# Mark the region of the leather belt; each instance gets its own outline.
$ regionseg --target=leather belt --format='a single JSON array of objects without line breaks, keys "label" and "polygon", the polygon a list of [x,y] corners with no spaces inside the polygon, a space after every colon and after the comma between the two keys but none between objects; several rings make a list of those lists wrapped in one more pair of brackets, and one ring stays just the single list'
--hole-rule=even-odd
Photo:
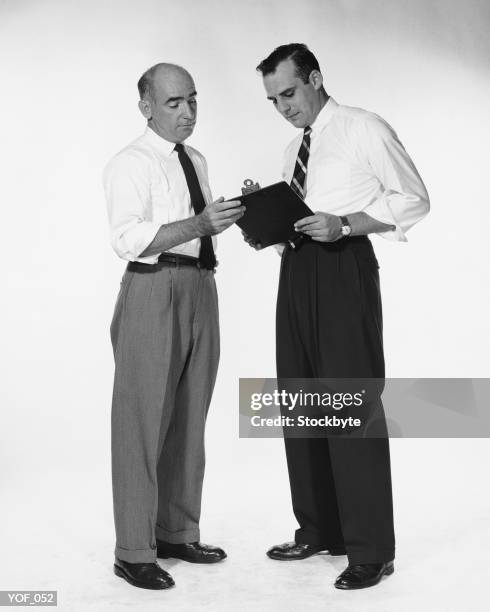
[{"label": "leather belt", "polygon": [[184,266],[188,266],[200,268],[202,267],[200,262],[197,258],[189,256],[177,254],[169,253],[161,253],[158,258],[158,263],[163,263],[169,265],[177,267]]},{"label": "leather belt", "polygon": [[158,263],[154,264],[148,264],[140,262],[128,262],[128,268],[130,271],[143,272],[151,272],[160,264],[177,268],[184,266],[195,267],[199,269],[206,269],[197,258],[185,255],[170,253],[161,253],[158,258]]}]

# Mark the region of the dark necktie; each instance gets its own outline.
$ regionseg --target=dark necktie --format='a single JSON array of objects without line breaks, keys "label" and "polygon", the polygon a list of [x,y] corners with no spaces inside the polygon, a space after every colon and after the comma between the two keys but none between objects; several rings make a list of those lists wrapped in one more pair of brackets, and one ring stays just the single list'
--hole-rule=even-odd
[{"label": "dark necktie", "polygon": [[292,180],[290,186],[303,200],[306,193],[305,183],[306,179],[308,161],[310,149],[310,136],[312,128],[308,126],[304,130],[304,135],[297,157]]},{"label": "dark necktie", "polygon": [[[206,204],[199,182],[195,168],[192,161],[186,152],[182,143],[175,144],[175,149],[178,153],[178,157],[184,172],[191,199],[191,204],[196,215],[202,212],[205,208]],[[202,236],[199,255],[199,260],[203,267],[210,269],[214,269],[216,265],[216,258],[215,258],[211,236]]]}]

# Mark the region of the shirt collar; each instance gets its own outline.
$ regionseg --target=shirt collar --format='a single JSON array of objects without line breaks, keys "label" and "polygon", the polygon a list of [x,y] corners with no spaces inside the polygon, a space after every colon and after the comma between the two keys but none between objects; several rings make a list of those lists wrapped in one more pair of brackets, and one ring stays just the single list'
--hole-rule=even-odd
[{"label": "shirt collar", "polygon": [[157,134],[154,130],[147,126],[145,131],[143,137],[150,145],[160,153],[168,157],[169,157],[175,147],[175,143],[166,140]]},{"label": "shirt collar", "polygon": [[317,116],[315,120],[311,125],[312,129],[312,135],[318,134],[324,129],[331,119],[335,113],[339,105],[331,96],[328,100]]}]

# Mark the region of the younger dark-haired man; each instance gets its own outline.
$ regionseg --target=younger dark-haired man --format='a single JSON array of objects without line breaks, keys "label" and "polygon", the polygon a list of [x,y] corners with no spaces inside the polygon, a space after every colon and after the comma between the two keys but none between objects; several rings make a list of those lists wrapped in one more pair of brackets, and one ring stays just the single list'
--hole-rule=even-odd
[{"label": "younger dark-haired man", "polygon": [[[283,248],[278,294],[276,340],[278,378],[384,378],[381,302],[377,261],[367,234],[375,233],[389,240],[406,241],[405,232],[429,211],[428,195],[414,165],[391,127],[380,117],[364,110],[340,105],[325,91],[318,61],[304,44],[292,44],[279,47],[258,66],[268,98],[283,117],[301,132],[286,149],[283,176],[316,214],[297,221],[295,228],[307,237],[299,249]],[[327,549],[332,554],[347,554],[349,563],[334,585],[342,590],[370,587],[392,572],[395,549],[393,521],[389,445],[387,437],[354,439],[330,438],[285,438],[285,443],[294,513],[300,526],[293,542],[275,546],[266,553],[271,559],[297,561]]]}]

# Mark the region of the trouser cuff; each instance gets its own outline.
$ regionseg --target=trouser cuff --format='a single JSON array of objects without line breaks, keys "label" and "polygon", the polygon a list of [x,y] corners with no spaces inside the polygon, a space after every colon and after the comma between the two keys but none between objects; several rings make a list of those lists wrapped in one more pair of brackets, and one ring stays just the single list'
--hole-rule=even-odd
[{"label": "trouser cuff", "polygon": [[395,556],[395,548],[372,548],[360,550],[353,550],[346,546],[348,559],[350,565],[380,563],[386,563],[394,560]]},{"label": "trouser cuff", "polygon": [[131,550],[116,546],[115,551],[115,556],[122,561],[130,563],[151,563],[156,562],[157,554],[156,548],[141,549]]},{"label": "trouser cuff", "polygon": [[331,536],[317,532],[298,529],[295,533],[295,541],[297,544],[324,545],[328,548],[329,547],[339,549],[344,547],[344,542],[337,542],[339,543],[332,542]]},{"label": "trouser cuff", "polygon": [[179,544],[186,543],[195,542],[200,540],[200,532],[199,528],[192,529],[173,532],[168,531],[161,527],[157,525],[155,530],[156,538],[159,540],[173,544]]}]

